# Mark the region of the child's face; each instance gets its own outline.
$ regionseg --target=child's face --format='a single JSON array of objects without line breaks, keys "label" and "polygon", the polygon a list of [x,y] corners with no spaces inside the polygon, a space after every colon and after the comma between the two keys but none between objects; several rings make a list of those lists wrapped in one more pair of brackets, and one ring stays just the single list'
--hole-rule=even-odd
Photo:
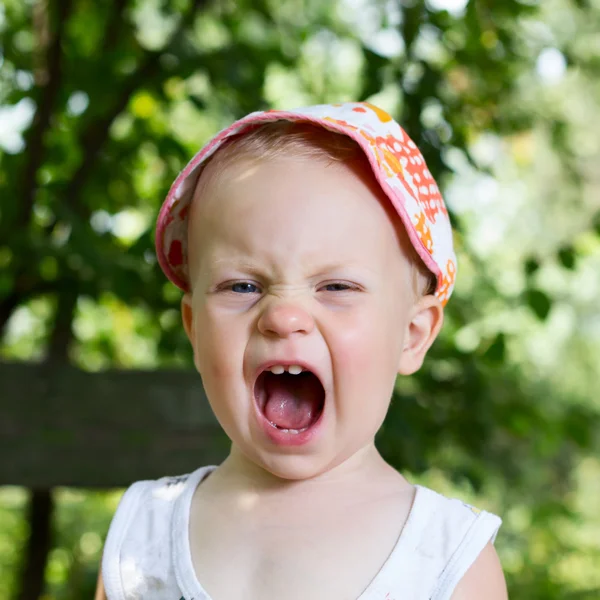
[{"label": "child's face", "polygon": [[[394,222],[384,194],[356,167],[282,157],[266,162],[240,162],[213,179],[207,167],[201,200],[195,201],[190,216],[190,276],[193,292],[182,302],[184,323],[194,349],[195,362],[214,413],[237,449],[252,461],[277,476],[288,479],[306,479],[328,471],[374,443],[374,437],[386,415],[397,372],[410,373],[418,369],[441,324],[441,308],[433,296],[415,301],[412,285],[412,267],[400,245],[401,226]],[[274,362],[305,362],[318,372],[326,394],[323,414],[314,435],[305,444],[288,446],[274,442],[265,431],[255,399],[255,383],[262,364]]]}]

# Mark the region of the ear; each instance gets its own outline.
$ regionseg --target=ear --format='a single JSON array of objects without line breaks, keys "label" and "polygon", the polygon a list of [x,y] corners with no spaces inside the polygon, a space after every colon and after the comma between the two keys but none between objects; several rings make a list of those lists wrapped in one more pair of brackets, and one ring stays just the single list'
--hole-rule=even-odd
[{"label": "ear", "polygon": [[398,369],[398,373],[402,375],[411,375],[420,369],[426,354],[438,335],[443,323],[443,308],[438,298],[432,295],[428,295],[419,300],[412,310],[412,317],[407,326],[407,331]]},{"label": "ear", "polygon": [[194,364],[200,374],[200,371],[197,352],[196,353],[195,338],[195,330],[192,295],[189,293],[185,293],[181,301],[181,306],[182,320],[185,331],[192,347]]},{"label": "ear", "polygon": [[182,320],[185,331],[189,340],[194,348],[193,323],[193,319],[192,298],[191,294],[185,293],[182,298],[181,303],[181,308]]}]

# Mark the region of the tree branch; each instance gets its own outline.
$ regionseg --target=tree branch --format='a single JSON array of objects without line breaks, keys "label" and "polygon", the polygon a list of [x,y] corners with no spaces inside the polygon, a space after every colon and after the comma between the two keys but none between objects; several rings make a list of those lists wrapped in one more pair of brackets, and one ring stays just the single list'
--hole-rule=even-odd
[{"label": "tree branch", "polygon": [[27,519],[29,526],[28,551],[22,567],[20,581],[20,590],[17,596],[17,600],[36,600],[42,596],[44,584],[44,574],[48,555],[51,545],[52,534],[51,527],[52,516],[54,509],[51,490],[47,489],[33,489],[30,494]]},{"label": "tree branch", "polygon": [[113,9],[111,13],[109,21],[105,30],[104,40],[102,52],[105,53],[113,49],[117,41],[119,32],[124,21],[124,14],[128,1],[129,0],[114,0],[113,5]]},{"label": "tree branch", "polygon": [[0,343],[4,338],[6,326],[15,309],[31,298],[37,296],[58,291],[59,282],[53,281],[37,280],[32,283],[29,279],[25,280],[22,276],[16,278],[16,281],[10,294],[0,302]]},{"label": "tree branch", "polygon": [[[49,77],[46,87],[40,89],[40,96],[43,100],[36,113],[27,144],[28,158],[23,177],[21,211],[18,221],[20,226],[26,226],[30,218],[35,197],[36,187],[36,174],[43,160],[43,138],[49,126],[52,109],[62,80],[61,56],[60,52],[64,26],[72,8],[72,0],[62,0],[58,3],[59,9],[59,20],[55,36],[48,50],[48,66]],[[91,123],[79,138],[79,144],[84,152],[84,159],[70,181],[64,193],[64,203],[84,221],[89,217],[88,212],[79,201],[80,194],[103,146],[108,138],[110,127],[116,118],[125,108],[136,89],[153,76],[159,64],[161,52],[146,51],[141,66],[125,82],[117,100],[108,112]],[[12,293],[0,303],[0,341],[3,337],[6,325],[15,308],[33,295],[39,293],[40,286],[38,281],[34,286],[24,289],[16,285]],[[167,45],[171,45],[181,37],[197,12],[208,4],[208,0],[193,0],[189,9],[182,17],[179,25]],[[126,5],[126,0],[117,0],[117,9],[113,14],[106,35],[117,35],[118,28],[116,23]],[[51,234],[59,220],[55,220],[46,230],[47,235]],[[25,274],[22,269],[18,274],[18,279]],[[50,285],[47,291],[53,291]]]},{"label": "tree branch", "polygon": [[[100,152],[108,138],[111,125],[117,117],[125,108],[134,92],[146,82],[151,79],[157,70],[162,52],[158,51],[146,51],[140,66],[124,83],[116,101],[108,112],[91,123],[80,137],[79,144],[85,153],[82,162],[72,178],[65,192],[64,199],[73,212],[84,219],[88,216],[82,205],[77,202],[79,195]],[[194,19],[196,13],[207,5],[208,0],[193,0],[188,11],[181,18],[179,25],[172,35],[166,46],[169,47],[183,35],[190,21]]]},{"label": "tree branch", "polygon": [[[48,46],[43,66],[38,76],[37,100],[38,104],[31,127],[26,138],[26,146],[27,158],[22,177],[21,192],[17,217],[15,221],[16,229],[26,227],[30,220],[37,188],[37,173],[42,163],[44,155],[44,137],[50,125],[52,112],[62,83],[62,43],[64,30],[72,8],[72,0],[55,0],[57,12],[55,20],[55,32]],[[44,20],[40,13],[45,7],[45,0],[40,0],[36,6],[36,19],[39,23]],[[42,26],[40,36],[45,37],[45,30]],[[42,38],[41,45],[45,44]]]},{"label": "tree branch", "polygon": [[10,295],[0,302],[0,341],[4,340],[5,328],[7,323],[16,307],[21,303],[21,295],[15,290],[13,290]]},{"label": "tree branch", "polygon": [[[26,228],[30,221],[37,189],[37,174],[44,158],[44,138],[51,124],[51,117],[63,79],[62,60],[62,44],[64,31],[72,9],[72,0],[55,0],[56,14],[54,21],[54,34],[51,38],[49,22],[50,20],[48,0],[38,0],[33,10],[34,29],[37,33],[37,45],[38,53],[36,62],[36,90],[37,108],[30,128],[26,136],[26,159],[19,188],[21,190],[15,221],[7,226],[18,232]],[[9,296],[0,303],[0,341],[3,337],[6,325],[15,308],[25,300],[29,293],[18,284],[27,271],[22,267],[17,271],[14,289]]]},{"label": "tree branch", "polygon": [[[51,488],[36,488],[30,489],[29,516],[30,531],[20,579],[20,590],[17,600],[37,600],[42,594],[44,590],[44,576],[48,555],[52,546],[52,517],[54,506]],[[59,295],[57,313],[49,342],[47,355],[42,368],[42,373],[52,370],[57,366],[68,364],[68,349],[72,336],[72,321],[77,298],[77,289],[73,286],[66,289]]]},{"label": "tree branch", "polygon": [[73,336],[72,331],[72,323],[78,295],[75,281],[72,285],[59,294],[57,310],[51,335],[48,343],[45,363],[50,364],[66,364],[69,362],[68,357],[68,349]]}]

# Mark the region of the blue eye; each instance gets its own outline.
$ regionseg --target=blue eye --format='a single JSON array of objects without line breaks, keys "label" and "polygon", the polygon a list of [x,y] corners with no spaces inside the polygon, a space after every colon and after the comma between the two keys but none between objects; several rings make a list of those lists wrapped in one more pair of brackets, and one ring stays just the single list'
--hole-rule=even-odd
[{"label": "blue eye", "polygon": [[347,284],[339,282],[340,283],[333,283],[327,284],[324,286],[327,292],[328,291],[340,291],[357,290],[356,286],[354,286]]},{"label": "blue eye", "polygon": [[234,293],[240,293],[242,294],[253,293],[257,290],[257,286],[248,282],[238,282],[231,285],[230,288]]}]

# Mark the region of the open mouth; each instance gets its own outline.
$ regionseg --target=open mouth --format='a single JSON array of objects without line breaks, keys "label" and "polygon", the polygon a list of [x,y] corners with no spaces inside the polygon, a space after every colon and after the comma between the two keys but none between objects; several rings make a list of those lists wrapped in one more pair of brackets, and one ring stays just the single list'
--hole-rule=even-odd
[{"label": "open mouth", "polygon": [[267,370],[261,373],[255,382],[254,394],[259,409],[268,422],[275,428],[283,432],[294,434],[298,434],[308,430],[317,422],[323,411],[325,400],[325,391],[318,377],[308,370],[295,375],[288,372],[277,374]]}]

